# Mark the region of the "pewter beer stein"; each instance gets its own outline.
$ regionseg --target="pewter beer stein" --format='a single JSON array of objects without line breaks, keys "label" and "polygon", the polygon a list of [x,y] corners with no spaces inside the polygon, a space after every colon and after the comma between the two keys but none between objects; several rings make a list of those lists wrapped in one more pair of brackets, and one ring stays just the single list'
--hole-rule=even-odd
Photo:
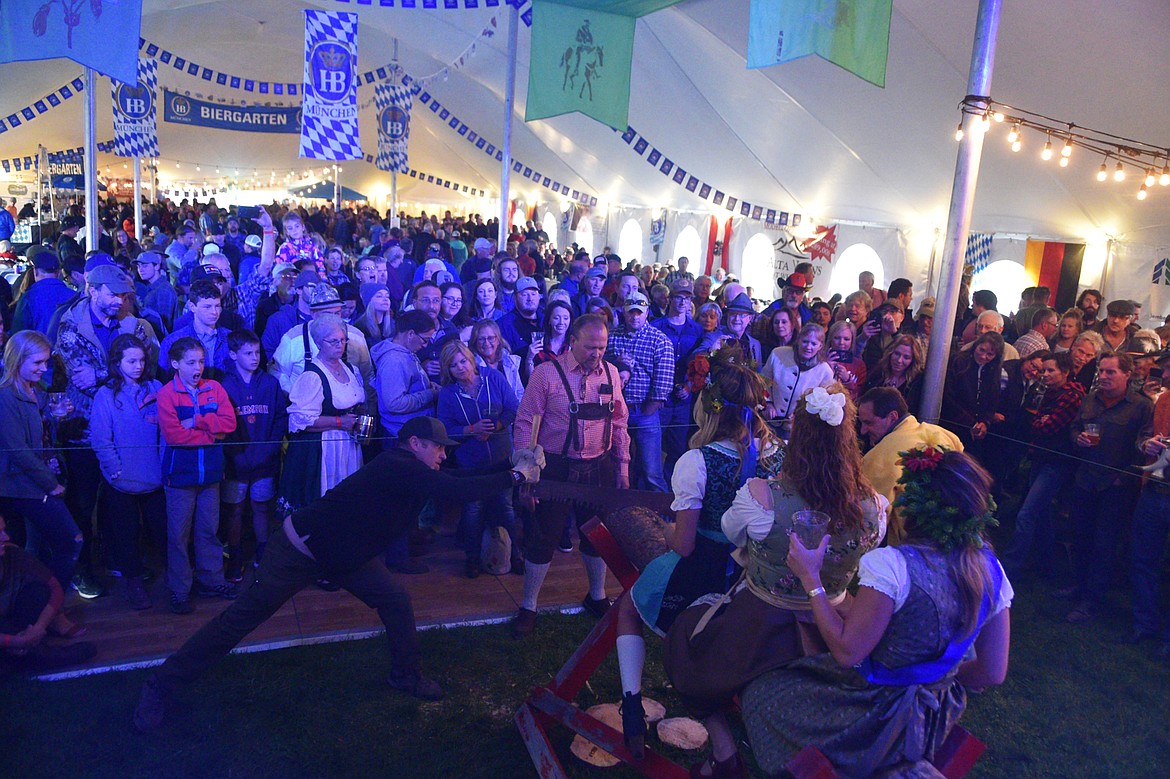
[{"label": "pewter beer stein", "polygon": [[375,428],[376,420],[372,415],[360,415],[357,418],[354,428],[354,436],[357,442],[362,444],[369,443],[372,439]]}]

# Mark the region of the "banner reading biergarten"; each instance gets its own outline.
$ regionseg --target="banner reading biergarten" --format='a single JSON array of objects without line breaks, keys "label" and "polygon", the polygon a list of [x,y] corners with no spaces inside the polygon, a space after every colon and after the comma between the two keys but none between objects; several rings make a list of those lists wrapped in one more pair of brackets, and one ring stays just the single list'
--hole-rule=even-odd
[{"label": "banner reading biergarten", "polygon": [[328,160],[363,159],[359,138],[357,92],[357,14],[352,13],[306,10],[304,83],[299,157]]},{"label": "banner reading biergarten", "polygon": [[111,81],[114,131],[114,155],[126,157],[152,157],[160,155],[157,133],[157,60],[141,57],[138,61],[138,80],[134,85],[115,81]]}]

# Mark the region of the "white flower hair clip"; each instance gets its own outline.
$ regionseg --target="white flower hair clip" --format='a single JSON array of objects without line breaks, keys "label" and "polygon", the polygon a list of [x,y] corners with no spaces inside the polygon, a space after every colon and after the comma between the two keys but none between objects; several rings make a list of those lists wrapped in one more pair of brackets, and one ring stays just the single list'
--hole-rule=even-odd
[{"label": "white flower hair clip", "polygon": [[815,387],[804,396],[807,412],[813,414],[829,425],[835,427],[841,425],[845,415],[844,410],[846,402],[846,397],[843,393],[831,394],[823,387]]}]

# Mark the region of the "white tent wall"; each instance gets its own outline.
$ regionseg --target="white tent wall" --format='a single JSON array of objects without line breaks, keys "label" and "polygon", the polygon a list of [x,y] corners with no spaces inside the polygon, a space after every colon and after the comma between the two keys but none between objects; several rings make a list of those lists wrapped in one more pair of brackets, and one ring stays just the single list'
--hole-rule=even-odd
[{"label": "white tent wall", "polygon": [[[1139,324],[1143,327],[1156,327],[1161,325],[1165,317],[1170,315],[1170,286],[1164,269],[1170,258],[1170,245],[1156,245],[1122,242],[1115,242],[1106,269],[1106,299],[1131,299],[1142,305],[1142,316]],[[1156,266],[1159,270],[1156,282],[1154,273]]]}]

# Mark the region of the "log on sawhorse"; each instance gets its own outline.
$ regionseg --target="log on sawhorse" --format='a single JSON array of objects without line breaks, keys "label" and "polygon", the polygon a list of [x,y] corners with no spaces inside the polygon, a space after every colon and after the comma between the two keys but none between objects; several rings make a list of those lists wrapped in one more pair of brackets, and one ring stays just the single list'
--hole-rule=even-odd
[{"label": "log on sawhorse", "polygon": [[[515,716],[515,721],[541,779],[561,779],[567,775],[548,737],[549,727],[558,724],[583,737],[646,776],[667,779],[686,779],[690,774],[687,770],[647,747],[645,757],[637,762],[625,747],[622,733],[596,719],[573,705],[573,700],[616,645],[616,609],[612,607],[595,626],[558,673],[551,684],[534,689]],[[640,572],[630,563],[609,531],[599,519],[595,518],[580,528],[625,589],[629,591]]]},{"label": "log on sawhorse", "polygon": [[[971,770],[985,750],[986,745],[961,726],[955,725],[930,765],[946,779],[963,779]],[[830,762],[815,746],[807,746],[786,764],[785,768],[796,779],[838,779],[839,775]]]}]

